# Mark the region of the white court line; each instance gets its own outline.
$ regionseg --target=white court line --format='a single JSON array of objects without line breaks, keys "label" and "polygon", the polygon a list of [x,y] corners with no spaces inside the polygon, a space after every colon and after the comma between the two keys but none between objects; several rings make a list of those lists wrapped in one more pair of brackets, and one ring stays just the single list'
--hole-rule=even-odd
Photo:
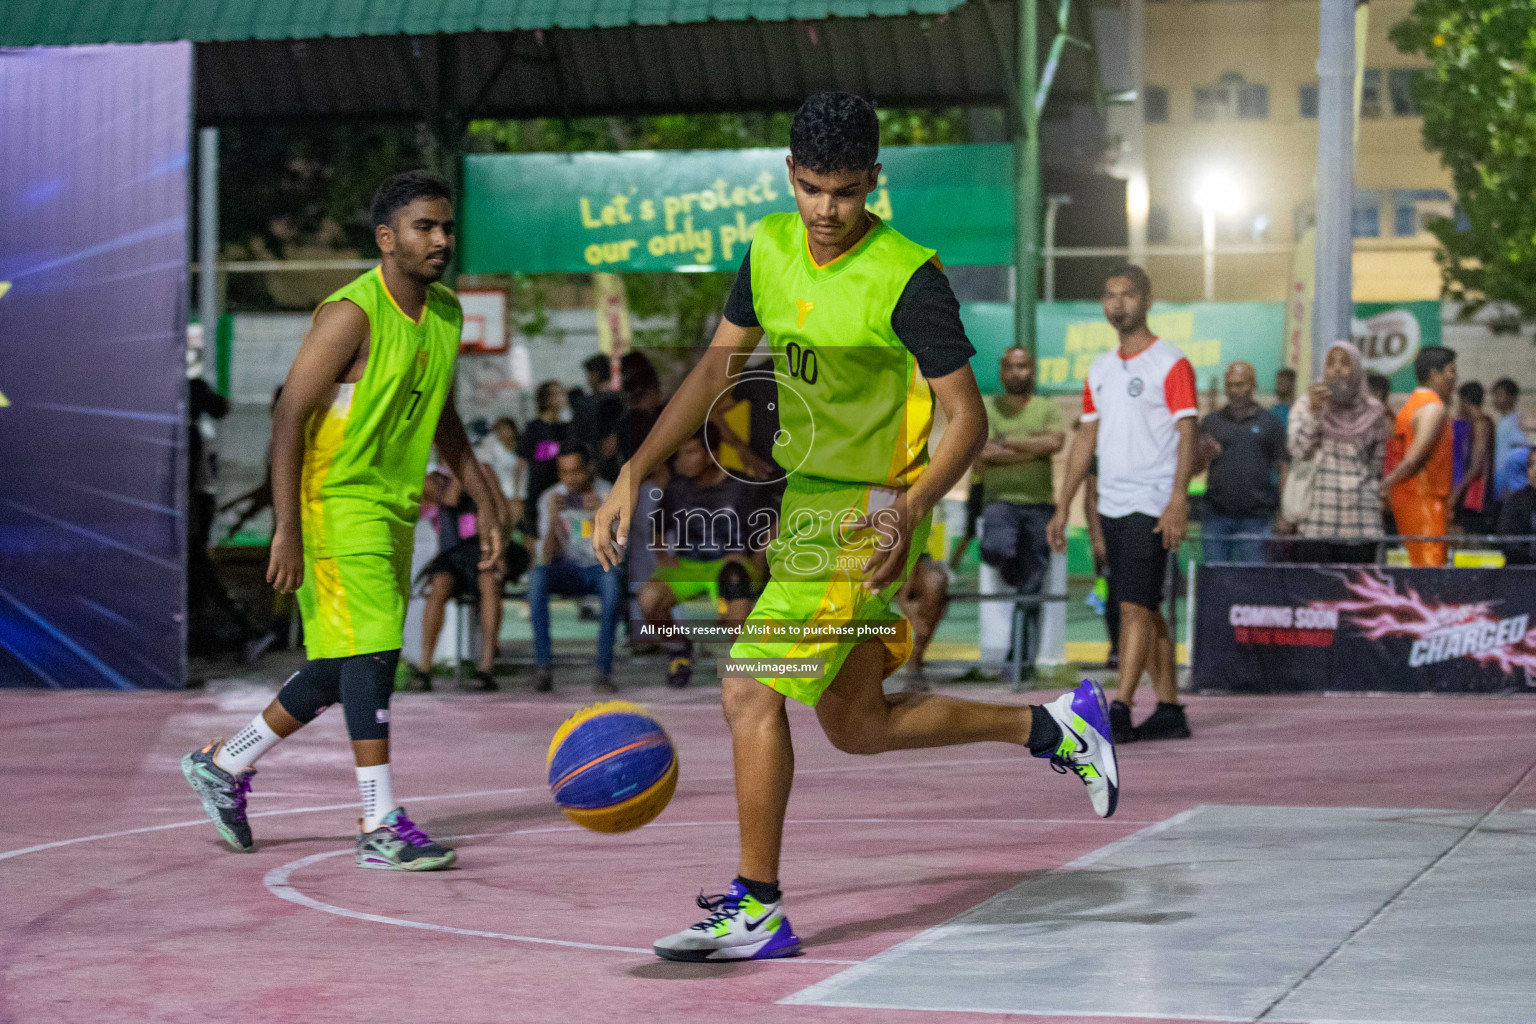
[{"label": "white court line", "polygon": [[[155,832],[210,824],[207,816],[197,819],[117,831],[56,841],[8,851],[0,852],[0,861],[28,854],[77,844]],[[519,793],[542,789],[542,787],[518,787],[507,789],[472,791],[459,793],[431,795],[412,798],[412,803]],[[249,813],[248,818],[256,818],[355,808],[359,803],[355,800],[349,802]]]},{"label": "white court line", "polygon": [[[353,919],[462,936],[600,951],[607,951],[654,956],[653,949],[588,943],[578,941],[508,934],[423,922],[360,911],[323,902],[300,891],[289,881],[295,872],[312,864],[353,852],[342,849],[310,855],[273,868],[264,876],[263,884],[275,896],[307,908]],[[924,824],[973,823],[1023,824],[1052,822],[1056,819],[1006,819],[925,818],[921,819],[789,819],[785,825],[886,823]],[[496,833],[483,833],[441,837],[448,840],[588,831],[573,825],[553,828],[532,828]],[[782,962],[855,967],[864,961],[800,957],[778,958]],[[735,820],[652,823],[649,827],[699,827],[736,826]],[[1154,830],[1169,827],[1170,820],[1153,825]],[[1103,849],[1115,848],[1123,839]],[[1137,822],[1120,822],[1129,825]]]},{"label": "white court line", "polygon": [[[1020,887],[1016,886],[995,895],[945,922],[900,943],[849,969],[778,1001],[785,1005],[844,1005],[823,1002],[832,997],[836,991],[917,951],[940,942],[968,926],[962,922],[1016,891]],[[1198,805],[1092,851],[1044,875],[1041,879],[1060,872],[1086,868],[1127,846],[1182,824],[1206,809],[1210,805]],[[886,1005],[878,1006],[870,1005],[863,1008],[914,1010],[911,1006]],[[989,1012],[968,1007],[944,1007],[945,1011]],[[1010,1010],[1015,1015],[1030,1015],[1036,1011]],[[1227,1018],[1182,1018],[1224,1021]],[[1075,1012],[1064,1016],[1096,1016]]]}]

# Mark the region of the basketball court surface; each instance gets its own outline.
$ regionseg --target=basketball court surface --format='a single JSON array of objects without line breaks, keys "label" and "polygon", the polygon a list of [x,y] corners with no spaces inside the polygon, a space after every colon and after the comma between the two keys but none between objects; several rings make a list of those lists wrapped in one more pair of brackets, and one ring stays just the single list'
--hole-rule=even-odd
[{"label": "basketball court surface", "polygon": [[[0,691],[0,1024],[190,1021],[837,1022],[1083,1021],[1260,1021],[1278,1024],[1524,1024],[1536,1018],[1536,706],[1514,697],[1340,696],[1191,698],[1192,740],[1122,747],[1122,798],[1114,819],[1095,819],[1079,784],[1000,744],[854,758],[831,749],[806,709],[791,709],[799,760],[781,881],[805,956],[766,963],[684,964],[656,960],[650,942],[700,918],[692,897],[722,891],[734,874],[736,845],[730,755],[716,690],[631,690],[673,733],[683,769],[676,796],[657,822],[624,836],[590,834],[559,817],[543,781],[545,745],[562,719],[589,699],[573,685],[553,695],[398,695],[394,704],[396,793],[434,836],[457,838],[461,868],[429,875],[357,870],[351,861],[356,794],[342,716],[333,710],[262,760],[251,801],[258,851],[242,856],[223,845],[183,782],[176,761],[190,748],[235,729],[268,700],[276,685],[241,684],[191,694]],[[964,694],[1023,702],[1041,698],[964,686]]]}]

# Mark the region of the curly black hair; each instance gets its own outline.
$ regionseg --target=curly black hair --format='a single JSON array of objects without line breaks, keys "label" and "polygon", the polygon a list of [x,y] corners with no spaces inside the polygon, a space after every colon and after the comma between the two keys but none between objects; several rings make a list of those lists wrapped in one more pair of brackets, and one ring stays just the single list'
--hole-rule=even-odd
[{"label": "curly black hair", "polygon": [[874,108],[861,97],[846,92],[821,92],[807,98],[794,115],[790,136],[790,153],[796,165],[818,174],[870,169],[877,163],[879,151],[879,123]]},{"label": "curly black hair", "polygon": [[380,185],[373,198],[371,208],[371,219],[373,227],[389,224],[397,211],[419,198],[439,198],[452,202],[452,193],[449,185],[443,179],[423,170],[411,170],[390,177]]}]

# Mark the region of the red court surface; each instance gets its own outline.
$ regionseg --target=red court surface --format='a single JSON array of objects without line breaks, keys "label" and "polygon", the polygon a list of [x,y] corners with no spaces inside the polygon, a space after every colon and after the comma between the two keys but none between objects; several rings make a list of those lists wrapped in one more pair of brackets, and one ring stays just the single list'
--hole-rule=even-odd
[{"label": "red court surface", "polygon": [[[587,834],[560,819],[542,781],[547,738],[586,695],[398,695],[394,706],[395,793],[434,836],[459,836],[460,869],[428,876],[358,870],[351,864],[356,798],[342,716],[334,710],[263,759],[251,799],[258,851],[244,856],[224,847],[180,776],[178,758],[213,736],[233,733],[272,691],[252,686],[196,694],[0,692],[0,1024],[225,1020],[287,1022],[406,1020],[457,1022],[952,1022],[998,1020],[993,1014],[780,1003],[1023,882],[1201,805],[1450,809],[1515,815],[1536,808],[1536,703],[1517,698],[1392,696],[1210,697],[1189,700],[1193,740],[1122,747],[1122,796],[1116,818],[1096,820],[1079,783],[1001,744],[854,757],[833,750],[805,708],[792,709],[798,761],[783,874],[787,910],[807,948],[795,961],[713,965],[662,963],[649,952],[650,941],[699,919],[692,896],[721,891],[735,872],[735,825],[728,743],[715,690],[631,692],[665,721],[680,750],[682,773],[675,800],[655,823],[627,836]],[[1122,1016],[1011,1016],[1011,1020],[1112,1021]],[[971,686],[956,692],[999,700],[1039,700]]]}]

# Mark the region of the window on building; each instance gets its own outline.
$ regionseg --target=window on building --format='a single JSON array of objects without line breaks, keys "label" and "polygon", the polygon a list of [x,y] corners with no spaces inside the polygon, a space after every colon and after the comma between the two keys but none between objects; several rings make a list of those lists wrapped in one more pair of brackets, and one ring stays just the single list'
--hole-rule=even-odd
[{"label": "window on building", "polygon": [[1416,116],[1419,112],[1413,93],[1415,84],[1424,74],[1424,69],[1391,69],[1388,76],[1388,83],[1391,108],[1393,116]]},{"label": "window on building", "polygon": [[1315,82],[1299,86],[1299,109],[1301,118],[1316,118],[1318,114],[1318,86]]},{"label": "window on building", "polygon": [[1267,85],[1256,83],[1245,83],[1238,89],[1238,117],[1242,119],[1268,119],[1268,96]]},{"label": "window on building", "polygon": [[1169,118],[1169,104],[1167,88],[1149,85],[1145,87],[1144,100],[1144,120],[1149,123],[1166,123]]},{"label": "window on building", "polygon": [[1360,117],[1365,118],[1378,118],[1383,115],[1382,70],[1378,68],[1366,68],[1363,73],[1360,106]]},{"label": "window on building", "polygon": [[1197,121],[1221,121],[1239,119],[1266,119],[1268,115],[1268,92],[1265,84],[1247,82],[1240,73],[1226,72],[1221,75],[1214,84],[1194,87],[1195,106],[1194,115]]},{"label": "window on building", "polygon": [[1207,122],[1219,120],[1218,108],[1219,104],[1218,91],[1215,87],[1205,86],[1195,86],[1194,91],[1194,102],[1193,115],[1195,120]]},{"label": "window on building", "polygon": [[1169,213],[1167,207],[1154,205],[1148,209],[1147,232],[1147,239],[1150,244],[1166,244],[1170,237],[1170,226]]},{"label": "window on building", "polygon": [[1404,238],[1413,237],[1425,231],[1428,221],[1437,217],[1449,217],[1454,212],[1450,194],[1445,189],[1394,189],[1389,196],[1393,211],[1393,233],[1395,237]]},{"label": "window on building", "polygon": [[1454,222],[1455,230],[1459,233],[1466,233],[1471,231],[1471,226],[1470,219],[1462,208],[1457,204],[1454,209]]},{"label": "window on building", "polygon": [[1357,194],[1352,205],[1351,216],[1352,235],[1356,238],[1375,238],[1380,236],[1380,204],[1379,197],[1372,193]]}]

